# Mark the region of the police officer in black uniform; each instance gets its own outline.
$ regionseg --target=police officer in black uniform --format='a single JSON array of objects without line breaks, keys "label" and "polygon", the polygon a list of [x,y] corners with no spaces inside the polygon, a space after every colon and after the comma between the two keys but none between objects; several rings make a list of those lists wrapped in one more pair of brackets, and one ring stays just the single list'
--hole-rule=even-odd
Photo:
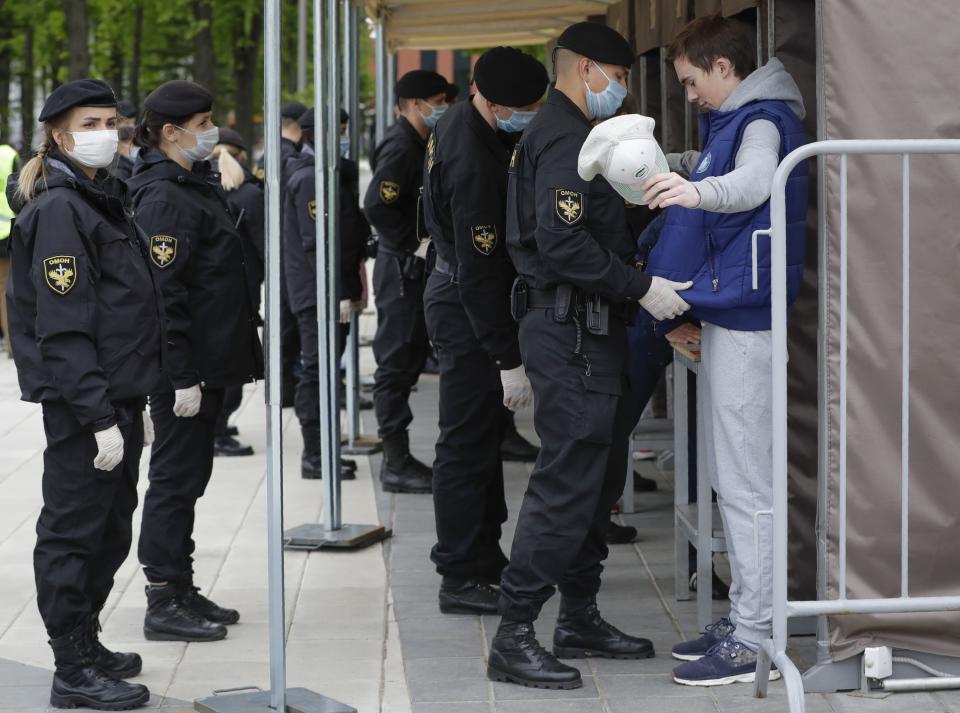
[{"label": "police officer in black uniform", "polygon": [[[218,127],[219,135],[211,165],[214,171],[219,172],[223,189],[237,228],[243,240],[243,249],[250,303],[259,326],[264,324],[260,315],[261,291],[264,279],[265,243],[265,211],[263,182],[247,168],[247,150],[244,139],[234,130],[228,127]],[[239,433],[236,427],[229,425],[229,418],[242,404],[243,388],[241,383],[226,387],[223,406],[217,420],[215,446],[215,456],[234,457],[253,455],[253,447],[240,442],[237,437]]]},{"label": "police officer in black uniform", "polygon": [[407,429],[413,418],[408,402],[410,392],[423,369],[429,350],[423,314],[425,260],[415,254],[426,231],[418,229],[418,209],[427,136],[446,109],[445,99],[448,83],[440,74],[426,70],[415,70],[405,74],[394,86],[401,114],[370,157],[373,176],[364,200],[365,214],[380,238],[373,278],[378,322],[373,348],[378,367],[375,373],[374,405],[384,452],[380,476],[383,487],[388,492],[427,493],[431,491],[432,469],[410,455]]},{"label": "police officer in black uniform", "polygon": [[132,143],[137,119],[137,107],[129,101],[119,100],[117,107],[118,121],[117,125],[119,142],[116,161],[112,170],[113,175],[121,179],[125,180],[131,177],[136,157],[136,150]]},{"label": "police officer in black uniform", "polygon": [[126,186],[104,170],[114,161],[117,142],[115,97],[106,82],[86,79],[61,84],[48,98],[40,114],[46,133],[38,154],[21,170],[12,205],[20,209],[12,234],[12,272],[7,294],[11,334],[23,400],[42,404],[46,442],[42,487],[43,499],[34,554],[38,606],[50,638],[56,665],[50,703],[59,708],[130,709],[148,702],[148,689],[118,680],[140,674],[141,656],[109,652],[98,640],[99,614],[112,588],[115,574],[128,554],[132,538],[132,516],[136,507],[139,463],[144,442],[143,411],[147,395],[161,374],[162,300],[147,262],[145,238],[126,209]]},{"label": "police officer in black uniform", "polygon": [[[314,479],[322,477],[322,466],[319,418],[319,377],[316,253],[316,223],[318,215],[323,219],[323,201],[317,199],[315,180],[315,146],[314,142],[315,112],[311,108],[299,119],[303,132],[303,144],[299,157],[290,164],[285,196],[283,257],[290,303],[297,318],[301,342],[301,369],[298,379],[295,401],[296,414],[301,425],[304,444],[301,460],[301,473],[303,478]],[[341,307],[341,321],[337,349],[342,354],[354,304],[360,300],[362,291],[359,274],[370,229],[359,207],[359,171],[356,163],[340,156],[340,204],[338,285],[337,289]],[[356,461],[341,459],[341,479],[355,479]]]},{"label": "police officer in black uniform", "polygon": [[548,84],[547,70],[533,57],[511,47],[498,47],[485,52],[474,65],[475,95],[451,108],[430,135],[424,169],[424,217],[438,256],[424,295],[427,329],[438,355],[440,367],[439,434],[433,470],[433,488],[438,540],[430,556],[443,580],[439,596],[440,610],[446,613],[496,613],[499,594],[493,589],[507,560],[500,547],[501,526],[507,517],[500,446],[505,426],[501,401],[518,410],[533,397],[523,370],[517,338],[517,326],[510,313],[510,289],[516,274],[506,252],[505,229],[507,171],[513,147],[519,133],[534,115]]},{"label": "police officer in black uniform", "polygon": [[[500,608],[502,620],[491,647],[488,675],[495,680],[549,688],[574,688],[582,685],[579,671],[557,660],[587,656],[642,658],[653,656],[652,642],[622,633],[601,618],[596,605],[611,508],[622,492],[625,479],[627,439],[636,417],[626,374],[626,324],[640,299],[669,288],[660,284],[651,292],[651,278],[633,268],[634,242],[626,222],[624,201],[602,177],[586,182],[577,174],[578,155],[593,124],[613,116],[626,94],[626,79],[635,57],[626,40],[610,27],[586,22],[571,26],[560,35],[554,58],[558,82],[524,134],[511,159],[507,205],[507,247],[519,275],[513,291],[513,311],[519,322],[520,352],[535,395],[535,423],[542,445],[520,512],[510,559],[502,577]],[[538,644],[533,626],[542,606],[558,585],[562,596],[551,655]]]},{"label": "police officer in black uniform", "polygon": [[195,503],[203,494],[212,472],[216,419],[223,403],[224,388],[262,377],[262,355],[245,272],[242,242],[218,178],[205,159],[217,144],[218,131],[211,118],[212,98],[206,89],[189,81],[175,80],[159,86],[144,101],[145,112],[135,138],[141,150],[133,177],[128,182],[136,208],[137,221],[149,237],[149,258],[164,294],[169,345],[164,378],[150,397],[151,413],[156,429],[142,519],[139,554],[148,582],[144,633],[149,640],[207,641],[226,637],[225,625],[240,619],[237,611],[220,607],[199,593],[193,582]]}]

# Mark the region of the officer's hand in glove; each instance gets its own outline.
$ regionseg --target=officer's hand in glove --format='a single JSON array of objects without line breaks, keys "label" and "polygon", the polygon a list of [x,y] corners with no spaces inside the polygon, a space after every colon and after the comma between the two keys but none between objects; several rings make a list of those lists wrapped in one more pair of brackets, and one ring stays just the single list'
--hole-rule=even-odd
[{"label": "officer's hand in glove", "polygon": [[522,365],[513,369],[503,370],[500,373],[504,395],[503,402],[504,406],[515,412],[527,406],[533,398],[532,388]]},{"label": "officer's hand in glove", "polygon": [[143,413],[143,428],[144,436],[143,443],[144,447],[150,446],[154,442],[155,436],[154,426],[151,417],[149,413],[149,409],[145,409]]},{"label": "officer's hand in glove", "polygon": [[344,299],[339,301],[339,319],[341,324],[345,324],[350,323],[353,312],[353,302],[349,299]]},{"label": "officer's hand in glove", "polygon": [[175,402],[173,408],[174,415],[178,417],[188,418],[196,416],[200,408],[202,397],[202,392],[199,384],[183,389],[177,389],[175,392]]},{"label": "officer's hand in glove", "polygon": [[693,283],[689,281],[684,283],[673,282],[654,275],[648,292],[639,301],[640,305],[656,320],[663,320],[675,318],[690,309],[690,305],[676,293],[690,288]]},{"label": "officer's hand in glove", "polygon": [[123,458],[124,448],[123,438],[118,426],[114,425],[106,429],[94,433],[99,452],[94,460],[94,467],[99,470],[110,471],[120,464]]}]

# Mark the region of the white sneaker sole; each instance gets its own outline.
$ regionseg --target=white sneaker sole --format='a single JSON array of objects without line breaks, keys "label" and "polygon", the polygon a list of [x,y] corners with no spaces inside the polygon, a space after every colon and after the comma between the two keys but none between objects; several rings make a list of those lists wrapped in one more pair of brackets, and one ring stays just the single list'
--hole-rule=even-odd
[{"label": "white sneaker sole", "polygon": [[678,654],[671,651],[671,656],[675,659],[681,661],[688,662],[700,660],[704,656],[700,654]]},{"label": "white sneaker sole", "polygon": [[[674,682],[681,685],[706,687],[715,686],[727,685],[735,683],[753,683],[755,680],[755,672],[742,674],[723,678],[704,680],[693,680],[681,679],[673,676]],[[773,681],[778,680],[782,675],[776,670],[771,670],[769,676],[768,680]]]}]

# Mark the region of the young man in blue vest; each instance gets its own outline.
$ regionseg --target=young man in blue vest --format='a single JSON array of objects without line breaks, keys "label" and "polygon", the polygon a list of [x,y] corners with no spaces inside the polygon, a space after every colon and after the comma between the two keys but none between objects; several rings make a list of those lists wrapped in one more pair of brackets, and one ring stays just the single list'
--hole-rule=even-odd
[{"label": "young man in blue vest", "polygon": [[[806,141],[801,121],[805,114],[800,89],[776,58],[755,70],[755,49],[749,35],[734,21],[715,16],[692,21],[676,38],[667,52],[690,101],[699,104],[702,150],[675,157],[674,165],[688,169],[690,181],[673,172],[652,177],[643,187],[651,208],[668,207],[664,228],[649,258],[648,272],[674,281],[695,283],[683,296],[702,325],[702,369],[698,387],[699,413],[705,427],[706,469],[718,497],[731,564],[730,616],[715,623],[700,638],[674,646],[673,657],[686,662],[673,670],[673,678],[679,684],[705,686],[754,681],[757,649],[772,633],[772,526],[767,512],[772,508],[771,361],[771,279],[769,238],[758,239],[759,289],[752,289],[752,231],[770,227],[769,203],[775,170],[783,157]],[[788,300],[791,305],[799,290],[803,263],[807,193],[805,165],[792,174],[787,185]]]}]

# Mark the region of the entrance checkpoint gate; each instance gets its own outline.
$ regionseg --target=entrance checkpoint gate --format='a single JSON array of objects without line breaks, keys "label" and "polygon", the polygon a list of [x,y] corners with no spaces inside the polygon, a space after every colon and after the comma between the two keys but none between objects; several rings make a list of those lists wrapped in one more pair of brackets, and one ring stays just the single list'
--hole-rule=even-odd
[{"label": "entrance checkpoint gate", "polygon": [[[772,516],[774,549],[773,566],[773,637],[765,642],[758,656],[755,696],[766,697],[771,660],[782,673],[786,686],[790,713],[804,713],[804,683],[798,668],[786,654],[789,619],[798,617],[855,614],[931,612],[960,610],[960,595],[911,597],[908,588],[909,499],[910,293],[910,155],[917,154],[960,155],[960,140],[829,140],[807,144],[785,157],[775,174],[771,198],[771,229],[754,233],[753,284],[757,286],[757,235],[771,235],[773,382],[773,458],[774,498],[772,511],[757,516]],[[903,296],[902,312],[901,521],[901,590],[899,598],[846,599],[847,350],[847,157],[851,155],[900,155],[902,159],[902,262]],[[812,157],[840,156],[839,437],[838,600],[789,601],[788,594],[787,309],[786,276],[786,182],[794,168]],[[897,680],[885,689],[920,690],[928,679]],[[826,568],[826,557],[821,547],[817,566]],[[821,323],[820,335],[822,348],[825,326]]]}]

